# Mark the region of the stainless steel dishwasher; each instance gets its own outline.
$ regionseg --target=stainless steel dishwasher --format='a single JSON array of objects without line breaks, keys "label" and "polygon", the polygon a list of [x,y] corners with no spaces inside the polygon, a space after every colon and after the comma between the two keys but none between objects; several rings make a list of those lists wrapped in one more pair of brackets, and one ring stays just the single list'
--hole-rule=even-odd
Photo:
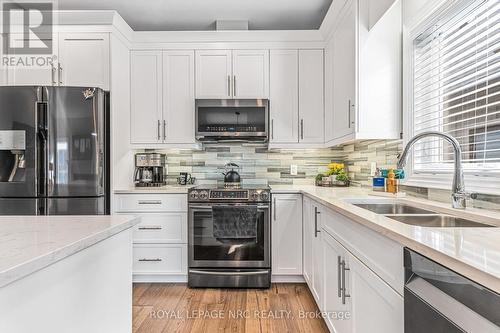
[{"label": "stainless steel dishwasher", "polygon": [[405,279],[404,300],[405,333],[431,333],[478,332],[482,333],[495,332],[500,332],[500,295],[489,289],[476,283],[420,254],[405,248],[404,253]]}]

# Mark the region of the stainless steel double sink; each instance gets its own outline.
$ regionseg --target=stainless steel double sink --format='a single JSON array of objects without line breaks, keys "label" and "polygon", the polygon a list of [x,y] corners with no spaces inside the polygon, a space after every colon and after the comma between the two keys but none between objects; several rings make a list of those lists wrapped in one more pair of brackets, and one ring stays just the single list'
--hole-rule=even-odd
[{"label": "stainless steel double sink", "polygon": [[404,203],[352,203],[356,206],[390,218],[406,224],[425,227],[495,227],[497,226],[487,224],[442,213],[409,205]]}]

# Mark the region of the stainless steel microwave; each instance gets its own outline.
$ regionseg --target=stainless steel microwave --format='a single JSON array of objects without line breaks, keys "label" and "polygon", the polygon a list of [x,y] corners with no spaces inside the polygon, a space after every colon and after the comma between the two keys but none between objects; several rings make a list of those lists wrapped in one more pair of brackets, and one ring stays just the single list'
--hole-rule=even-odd
[{"label": "stainless steel microwave", "polygon": [[267,142],[269,130],[269,101],[266,99],[217,99],[213,100],[205,99],[198,99],[196,102],[196,139],[200,141],[254,141]]}]

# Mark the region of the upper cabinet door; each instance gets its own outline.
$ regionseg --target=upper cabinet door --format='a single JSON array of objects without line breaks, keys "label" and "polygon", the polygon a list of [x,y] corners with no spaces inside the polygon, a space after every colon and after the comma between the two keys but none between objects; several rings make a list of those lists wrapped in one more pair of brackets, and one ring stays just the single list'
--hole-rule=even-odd
[{"label": "upper cabinet door", "polygon": [[194,79],[194,51],[164,51],[163,55],[163,138],[165,143],[194,143],[195,133],[195,122],[194,118],[195,112]]},{"label": "upper cabinet door", "polygon": [[333,134],[334,138],[339,138],[354,133],[355,129],[356,89],[356,21],[356,1],[349,0],[341,16],[333,37],[333,130]]},{"label": "upper cabinet door", "polygon": [[[38,60],[35,64],[31,65],[18,63],[19,65],[6,67],[2,64],[1,72],[2,78],[7,85],[45,85],[49,86],[58,84],[57,72],[56,71],[58,59],[54,60],[53,55],[57,57],[58,51],[58,41],[54,34],[41,35],[41,38],[34,36],[28,39],[24,39],[22,34],[11,34],[8,40],[12,47],[18,48],[29,45],[31,47],[41,48],[45,47],[48,43],[52,43],[52,54],[42,55],[35,55]],[[14,60],[28,58],[28,59],[34,55],[17,54],[15,52],[8,54],[2,53],[7,56],[14,56]],[[2,42],[2,48],[4,47]]]},{"label": "upper cabinet door", "polygon": [[298,50],[271,50],[270,55],[270,109],[271,127],[270,132],[271,136],[270,143],[298,143],[298,110],[299,106],[298,95]]},{"label": "upper cabinet door", "polygon": [[59,66],[58,71],[59,81],[59,85],[70,86],[86,86],[99,87],[105,90],[109,90],[109,33],[59,33]]},{"label": "upper cabinet door", "polygon": [[299,142],[308,143],[324,143],[324,57],[323,50],[299,50],[299,115],[300,121],[299,138]]},{"label": "upper cabinet door", "polygon": [[269,50],[233,50],[233,73],[232,84],[233,98],[251,99],[264,98],[268,98],[269,94]]},{"label": "upper cabinet door", "polygon": [[205,99],[225,99],[232,98],[232,80],[231,57],[231,50],[204,50],[196,52],[196,98]]},{"label": "upper cabinet door", "polygon": [[162,139],[162,51],[131,51],[131,143],[161,143]]}]

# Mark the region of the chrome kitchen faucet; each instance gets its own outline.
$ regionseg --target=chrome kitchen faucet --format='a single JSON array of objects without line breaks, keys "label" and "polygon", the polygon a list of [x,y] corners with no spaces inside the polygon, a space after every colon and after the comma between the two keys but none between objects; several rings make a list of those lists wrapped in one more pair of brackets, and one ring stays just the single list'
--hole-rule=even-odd
[{"label": "chrome kitchen faucet", "polygon": [[397,169],[403,169],[407,162],[409,150],[416,142],[425,137],[439,137],[447,141],[452,145],[454,153],[454,175],[452,185],[452,192],[451,196],[452,202],[452,207],[456,209],[466,209],[466,199],[476,197],[476,193],[468,193],[465,191],[464,176],[461,157],[461,148],[459,142],[453,137],[444,133],[436,131],[427,131],[416,135],[409,141],[399,159]]}]

